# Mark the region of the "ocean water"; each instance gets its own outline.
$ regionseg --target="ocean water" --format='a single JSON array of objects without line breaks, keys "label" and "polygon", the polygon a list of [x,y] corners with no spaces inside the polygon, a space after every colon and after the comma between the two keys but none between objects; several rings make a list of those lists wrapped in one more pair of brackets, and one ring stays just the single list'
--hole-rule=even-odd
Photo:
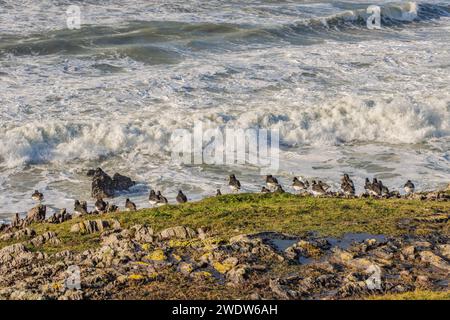
[{"label": "ocean water", "polygon": [[[280,131],[280,169],[275,173],[286,186],[295,175],[325,180],[337,188],[340,175],[347,171],[354,179],[360,193],[364,178],[376,176],[394,190],[411,178],[420,190],[439,188],[450,181],[450,1],[265,1],[261,0],[157,1],[135,0],[126,4],[118,0],[65,1],[61,0],[0,0],[0,219],[9,219],[14,212],[24,212],[32,206],[31,194],[36,188],[43,192],[50,212],[66,206],[71,211],[74,198],[90,200],[90,182],[85,170],[99,166],[109,173],[119,172],[130,176],[138,182],[135,188],[110,201],[121,205],[128,196],[140,206],[147,206],[146,198],[149,189],[161,189],[171,202],[180,188],[193,200],[214,194],[216,188],[225,189],[227,175],[234,171],[247,191],[258,191],[264,182],[259,170],[253,166],[182,165],[171,162],[171,135],[175,129],[188,128],[201,121],[206,128],[224,127],[275,129]],[[378,4],[382,10],[382,30],[369,30],[365,23],[367,6]],[[81,10],[81,30],[68,30],[66,23],[68,5],[78,5]]]}]

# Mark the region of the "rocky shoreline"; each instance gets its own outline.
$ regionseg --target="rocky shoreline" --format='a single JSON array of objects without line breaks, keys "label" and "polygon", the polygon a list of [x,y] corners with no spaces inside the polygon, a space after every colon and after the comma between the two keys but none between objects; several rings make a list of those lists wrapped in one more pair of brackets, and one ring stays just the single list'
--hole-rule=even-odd
[{"label": "rocky shoreline", "polygon": [[[347,232],[337,237],[321,235],[316,232],[291,233],[265,229],[258,232],[242,233],[226,221],[220,222],[220,217],[232,209],[231,203],[237,203],[236,212],[242,212],[248,206],[266,207],[271,210],[274,202],[278,207],[278,211],[288,226],[292,217],[279,211],[284,207],[308,208],[311,202],[321,206],[320,199],[287,195],[268,194],[241,196],[227,195],[214,198],[201,207],[202,203],[171,206],[134,212],[122,212],[111,214],[89,214],[73,219],[65,211],[47,219],[42,205],[38,205],[27,218],[14,222],[0,232],[0,299],[238,299],[358,299],[387,294],[396,294],[421,290],[444,294],[443,298],[449,298],[450,250],[450,207],[447,200],[441,197],[441,201],[395,200],[399,203],[411,201],[410,205],[423,204],[423,213],[406,210],[407,217],[401,216],[395,219],[395,235],[387,235],[358,232]],[[357,202],[365,199],[349,200],[337,199],[342,205],[342,210],[354,210],[360,216],[352,221],[344,215],[335,218],[342,224],[371,224]],[[200,227],[182,222],[196,221],[197,208],[199,217],[215,211],[211,203],[223,206],[218,209],[212,225]],[[69,269],[75,266],[80,274],[79,289],[68,286]],[[256,207],[242,214],[242,224],[257,226],[260,219],[250,217]],[[148,224],[146,218],[180,221],[179,225]],[[373,200],[369,203],[380,211],[392,200]],[[381,276],[374,282],[369,282],[378,269]],[[318,215],[316,219],[315,225],[321,224]],[[231,231],[222,232],[223,225]],[[302,218],[294,210],[294,217]],[[90,246],[82,248],[88,242]]]}]

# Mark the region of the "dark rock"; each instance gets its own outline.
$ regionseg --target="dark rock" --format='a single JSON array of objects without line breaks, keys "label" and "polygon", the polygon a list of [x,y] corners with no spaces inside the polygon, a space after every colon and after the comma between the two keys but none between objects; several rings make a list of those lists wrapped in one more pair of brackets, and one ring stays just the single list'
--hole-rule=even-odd
[{"label": "dark rock", "polygon": [[113,177],[113,181],[114,187],[116,191],[120,191],[127,190],[135,185],[135,182],[130,178],[122,175],[118,173],[115,173]]},{"label": "dark rock", "polygon": [[91,196],[96,199],[101,198],[110,198],[114,196],[115,189],[113,179],[100,168],[97,168],[93,176]]},{"label": "dark rock", "polygon": [[117,173],[112,178],[107,174],[100,168],[97,168],[93,173],[91,172],[93,178],[92,183],[92,189],[91,196],[96,199],[101,198],[110,198],[114,196],[115,192],[127,190],[136,184],[131,178],[121,175]]}]

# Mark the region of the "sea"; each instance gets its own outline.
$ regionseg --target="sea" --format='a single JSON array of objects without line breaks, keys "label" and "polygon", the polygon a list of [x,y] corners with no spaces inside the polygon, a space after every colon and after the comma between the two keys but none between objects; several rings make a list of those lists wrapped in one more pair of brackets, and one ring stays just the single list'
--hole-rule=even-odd
[{"label": "sea", "polygon": [[[325,181],[338,190],[340,175],[349,173],[361,193],[365,177],[381,179],[391,189],[401,190],[406,180],[411,179],[419,191],[445,187],[450,181],[450,1],[427,1],[219,0],[135,0],[131,1],[111,0],[0,0],[0,221],[8,221],[16,211],[23,214],[35,204],[31,198],[34,189],[43,192],[49,213],[64,208],[72,211],[74,199],[93,201],[90,195],[91,179],[85,175],[87,170],[99,167],[111,175],[117,172],[129,176],[138,183],[109,201],[122,207],[128,197],[140,207],[148,207],[147,197],[150,189],[161,190],[171,203],[180,189],[193,201],[213,195],[218,188],[227,193],[227,176],[234,172],[241,182],[243,192],[257,192],[264,183],[264,177],[257,165],[245,163],[228,164],[182,163],[173,161],[173,133],[179,129],[191,130],[198,122],[206,129],[227,128],[276,130],[279,134],[279,167],[273,172],[289,192],[293,175]],[[379,28],[368,27],[367,20],[374,16],[373,4],[380,10]]]}]

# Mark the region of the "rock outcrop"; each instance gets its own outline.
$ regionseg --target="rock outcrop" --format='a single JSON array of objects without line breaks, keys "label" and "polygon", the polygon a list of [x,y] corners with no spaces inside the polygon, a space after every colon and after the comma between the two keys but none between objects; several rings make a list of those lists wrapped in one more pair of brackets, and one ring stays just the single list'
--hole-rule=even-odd
[{"label": "rock outcrop", "polygon": [[114,197],[115,193],[121,191],[127,190],[136,184],[131,178],[121,175],[117,173],[112,178],[107,174],[100,168],[95,169],[97,170],[89,170],[88,175],[92,176],[91,196],[96,199],[99,198],[109,198]]},{"label": "rock outcrop", "polygon": [[182,226],[175,226],[177,227],[173,227],[162,230],[159,234],[159,238],[162,240],[175,239],[190,239],[196,237],[197,237],[197,232],[192,229],[188,227]]},{"label": "rock outcrop", "polygon": [[35,222],[42,222],[45,220],[46,214],[46,206],[40,204],[28,211],[26,218],[27,225],[28,224]]}]

